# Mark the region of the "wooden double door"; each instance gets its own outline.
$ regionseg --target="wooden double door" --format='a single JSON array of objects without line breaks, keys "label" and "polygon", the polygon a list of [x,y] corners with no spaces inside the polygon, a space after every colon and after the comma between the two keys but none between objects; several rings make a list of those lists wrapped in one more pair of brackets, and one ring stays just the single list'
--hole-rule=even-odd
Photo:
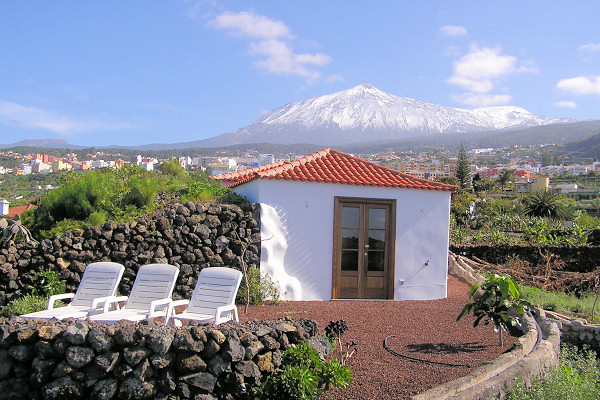
[{"label": "wooden double door", "polygon": [[395,226],[396,200],[352,198],[335,197],[334,222],[333,282],[332,299],[393,299]]}]

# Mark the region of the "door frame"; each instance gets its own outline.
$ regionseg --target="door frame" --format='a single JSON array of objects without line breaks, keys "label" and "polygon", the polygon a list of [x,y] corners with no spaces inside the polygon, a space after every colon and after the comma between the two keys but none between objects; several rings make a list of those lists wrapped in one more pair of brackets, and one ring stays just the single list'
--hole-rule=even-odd
[{"label": "door frame", "polygon": [[[341,263],[341,235],[337,234],[341,231],[341,217],[342,207],[344,203],[354,203],[384,205],[389,206],[390,210],[390,214],[388,218],[389,226],[389,240],[386,240],[387,252],[387,260],[388,270],[385,278],[387,281],[387,300],[393,300],[395,289],[395,266],[396,209],[396,199],[369,198],[359,197],[350,197],[334,196],[333,244],[332,271],[332,299],[338,299],[341,280],[341,268],[339,267]],[[359,282],[362,280],[359,276]]]}]

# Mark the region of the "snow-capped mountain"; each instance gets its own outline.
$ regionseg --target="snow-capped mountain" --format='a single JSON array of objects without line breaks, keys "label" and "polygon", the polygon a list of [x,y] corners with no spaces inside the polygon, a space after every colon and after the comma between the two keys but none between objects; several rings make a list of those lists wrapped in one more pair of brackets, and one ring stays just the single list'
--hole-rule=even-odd
[{"label": "snow-capped mountain", "polygon": [[558,123],[573,122],[572,120],[539,116],[534,115],[521,108],[510,106],[478,108],[471,110],[449,107],[423,102],[386,93],[368,84],[364,83],[351,89],[288,104],[266,115],[259,120],[244,128],[203,141],[205,145],[226,145],[264,142],[285,144],[304,143],[331,145],[398,139],[414,136],[521,128]]}]

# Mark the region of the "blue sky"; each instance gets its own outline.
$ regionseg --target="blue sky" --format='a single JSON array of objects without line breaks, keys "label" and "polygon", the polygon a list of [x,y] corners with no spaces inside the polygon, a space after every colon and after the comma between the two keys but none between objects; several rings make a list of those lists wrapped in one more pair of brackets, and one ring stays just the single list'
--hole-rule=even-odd
[{"label": "blue sky", "polygon": [[0,3],[0,143],[9,144],[20,140],[55,138],[81,145],[129,145],[184,142],[212,137],[247,125],[286,103],[343,90],[367,82],[387,93],[448,106],[466,108],[499,105],[516,105],[538,115],[600,120],[600,1],[579,1],[355,1],[194,1],[190,0],[60,1],[5,1]]}]

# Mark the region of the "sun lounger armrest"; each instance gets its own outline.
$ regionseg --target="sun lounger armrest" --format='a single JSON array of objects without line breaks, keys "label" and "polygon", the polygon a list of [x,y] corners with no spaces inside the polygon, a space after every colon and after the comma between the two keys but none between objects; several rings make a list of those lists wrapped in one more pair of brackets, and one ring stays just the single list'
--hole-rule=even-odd
[{"label": "sun lounger armrest", "polygon": [[66,299],[70,299],[74,298],[75,293],[65,293],[63,294],[59,294],[50,296],[47,303],[47,310],[50,310],[54,308],[54,302],[58,300]]},{"label": "sun lounger armrest", "polygon": [[[116,296],[105,296],[101,297],[95,298],[92,301],[90,312],[98,311],[103,311],[104,304],[109,300],[113,299]],[[117,303],[111,302],[111,304],[115,304],[116,309],[118,310],[119,308],[118,301]]]},{"label": "sun lounger armrest", "polygon": [[[229,305],[225,306],[222,306],[217,308],[215,314],[215,324],[219,324],[223,322],[229,321],[231,319],[235,319],[233,320],[238,321],[237,309],[237,305]],[[228,311],[232,313],[233,313],[233,318],[225,317],[220,316],[227,311]]]},{"label": "sun lounger armrest", "polygon": [[118,303],[121,301],[126,301],[128,300],[128,296],[108,296],[104,302],[103,313],[109,312],[110,306],[114,304],[115,304],[117,309],[118,309]]},{"label": "sun lounger armrest", "polygon": [[184,299],[182,300],[171,301],[168,306],[166,315],[165,324],[166,325],[170,324],[169,323],[171,318],[172,318],[176,315],[175,311],[175,307],[184,305],[188,305],[190,302],[190,300]]},{"label": "sun lounger armrest", "polygon": [[151,319],[157,316],[162,316],[163,314],[157,312],[157,308],[161,307],[162,306],[167,306],[161,308],[168,311],[168,306],[173,300],[169,298],[165,298],[163,299],[155,300],[150,303],[149,311],[148,315],[148,319]]}]

